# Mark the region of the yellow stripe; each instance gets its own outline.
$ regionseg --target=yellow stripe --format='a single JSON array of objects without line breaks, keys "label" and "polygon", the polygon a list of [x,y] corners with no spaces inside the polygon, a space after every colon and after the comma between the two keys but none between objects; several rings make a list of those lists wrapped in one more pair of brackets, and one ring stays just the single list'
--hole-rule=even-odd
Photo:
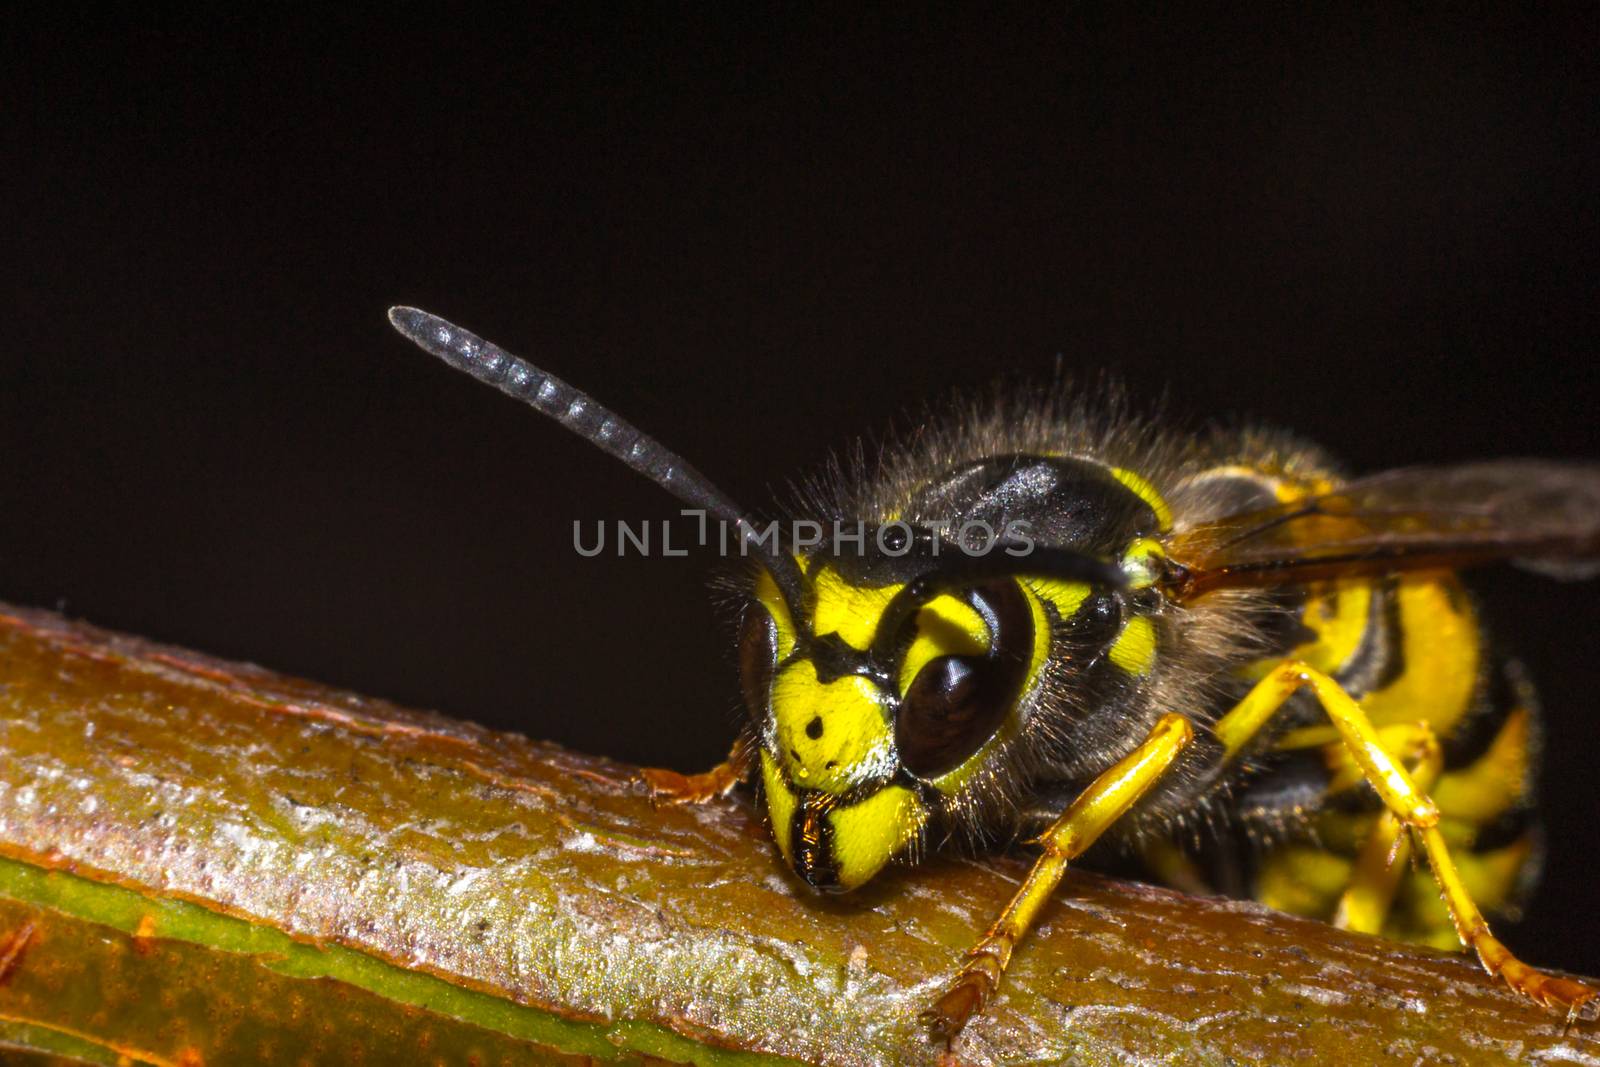
[{"label": "yellow stripe", "polygon": [[1148,588],[1160,577],[1166,553],[1160,542],[1150,538],[1138,538],[1123,551],[1119,561],[1120,568],[1127,577],[1129,587],[1135,589]]},{"label": "yellow stripe", "polygon": [[1129,620],[1109,651],[1110,660],[1124,672],[1135,675],[1143,675],[1149,672],[1154,663],[1156,655],[1156,637],[1154,625],[1148,617],[1136,616]]},{"label": "yellow stripe", "polygon": [[[1054,605],[1063,618],[1070,618],[1090,593],[1088,584],[1036,579],[1023,580],[1021,585],[1033,616],[1034,646],[1028,674],[1018,705],[1028,700],[1036,686],[1039,675],[1048,661],[1051,648],[1051,622],[1043,606],[1046,600]],[[999,730],[963,763],[933,781],[934,787],[948,795],[959,791],[979,771],[989,768],[989,758],[994,749],[1013,735],[1018,724],[1017,712],[1013,707]]]},{"label": "yellow stripe", "polygon": [[[1292,649],[1283,658],[1300,659],[1326,674],[1337,675],[1359,649],[1371,619],[1371,602],[1374,590],[1368,581],[1353,581],[1335,584],[1319,584],[1312,587],[1316,594],[1307,601],[1301,617],[1302,624],[1316,636]],[[1280,656],[1256,662],[1239,673],[1248,680],[1259,680],[1280,662]]]},{"label": "yellow stripe", "polygon": [[1509,716],[1487,751],[1469,767],[1445,775],[1437,782],[1432,794],[1443,815],[1464,819],[1481,825],[1491,822],[1508,810],[1523,796],[1528,784],[1530,715],[1527,709],[1519,708]]},{"label": "yellow stripe", "polygon": [[1050,602],[1056,609],[1057,613],[1062,620],[1069,620],[1076,614],[1085,599],[1090,595],[1091,587],[1085,583],[1034,578],[1023,583],[1026,589],[1037,597]]},{"label": "yellow stripe", "polygon": [[1480,640],[1477,623],[1457,580],[1453,577],[1410,579],[1400,582],[1397,590],[1404,671],[1387,687],[1367,695],[1361,704],[1374,725],[1405,721],[1426,721],[1440,737],[1448,737],[1461,717],[1471,706],[1478,679]]},{"label": "yellow stripe", "polygon": [[1156,514],[1160,527],[1164,531],[1170,529],[1173,523],[1173,517],[1170,507],[1150,482],[1140,475],[1124,468],[1111,467],[1110,471],[1115,478],[1141,498]]}]

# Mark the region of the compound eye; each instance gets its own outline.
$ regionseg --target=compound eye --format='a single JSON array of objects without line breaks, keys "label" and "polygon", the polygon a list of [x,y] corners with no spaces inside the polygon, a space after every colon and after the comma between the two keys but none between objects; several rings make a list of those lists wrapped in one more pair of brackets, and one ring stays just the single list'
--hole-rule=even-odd
[{"label": "compound eye", "polygon": [[932,659],[919,671],[903,699],[896,722],[896,742],[902,763],[912,774],[922,778],[935,777],[957,767],[993,734],[1005,717],[1007,706],[990,685],[984,684],[989,665],[985,658],[949,655]]},{"label": "compound eye", "polygon": [[748,712],[758,719],[767,712],[777,656],[777,627],[770,613],[761,605],[752,603],[746,607],[741,624],[738,648],[742,692]]},{"label": "compound eye", "polygon": [[918,672],[906,691],[896,715],[895,738],[901,762],[912,775],[922,779],[935,778],[956,768],[979,750],[1000,728],[1023,692],[1033,643],[1032,615],[1015,582],[1004,581],[968,591],[972,602],[990,630],[991,646],[987,655],[942,655],[928,661]]}]

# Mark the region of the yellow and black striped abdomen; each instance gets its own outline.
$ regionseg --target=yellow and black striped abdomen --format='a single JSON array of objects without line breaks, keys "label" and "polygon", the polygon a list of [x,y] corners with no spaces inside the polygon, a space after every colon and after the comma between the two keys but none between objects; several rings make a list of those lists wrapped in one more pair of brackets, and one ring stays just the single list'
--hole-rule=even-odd
[{"label": "yellow and black striped abdomen", "polygon": [[[1392,752],[1426,777],[1462,872],[1477,899],[1488,910],[1511,914],[1537,869],[1537,835],[1532,806],[1538,730],[1535,696],[1516,665],[1499,660],[1487,646],[1474,605],[1455,574],[1436,574],[1383,582],[1353,581],[1311,590],[1299,615],[1301,643],[1286,652],[1332,674],[1360,703]],[[1246,824],[1270,831],[1256,836],[1262,850],[1254,867],[1253,896],[1274,907],[1323,919],[1332,918],[1355,873],[1360,848],[1379,818],[1379,804],[1354,772],[1343,749],[1309,706],[1261,757],[1263,768],[1239,798]],[[1386,914],[1370,915],[1367,923],[1386,936],[1452,947],[1457,936],[1426,870],[1407,871]],[[1264,673],[1276,659],[1254,666],[1249,673]]]}]

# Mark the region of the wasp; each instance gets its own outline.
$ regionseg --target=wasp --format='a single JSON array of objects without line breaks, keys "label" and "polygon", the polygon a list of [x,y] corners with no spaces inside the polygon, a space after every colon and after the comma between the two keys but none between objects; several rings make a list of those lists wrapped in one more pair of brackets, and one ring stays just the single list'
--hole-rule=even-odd
[{"label": "wasp", "polygon": [[707,802],[753,780],[778,854],[802,883],[823,894],[848,891],[947,842],[979,848],[1026,840],[1039,854],[1014,897],[968,952],[923,1017],[934,1033],[951,1041],[996,992],[1013,952],[1071,864],[1097,843],[1167,885],[1246,897],[1354,930],[1468,950],[1519,994],[1574,1017],[1593,1017],[1600,991],[1523,964],[1492,933],[1485,914],[1513,917],[1539,866],[1533,791],[1540,734],[1533,690],[1515,663],[1495,654],[1459,569],[1509,559],[1566,577],[1586,576],[1600,560],[1600,465],[1522,460],[1410,468],[1349,480],[1325,453],[1283,434],[1253,428],[1182,437],[1126,413],[1126,404],[1074,401],[1063,388],[996,396],[923,424],[907,443],[813,481],[803,503],[814,528],[857,524],[849,537],[766,536],[742,509],[681,458],[569,384],[438,317],[402,306],[389,314],[401,334],[445,362],[531,405],[731,529],[751,568],[739,581],[739,671],[750,720],[724,763],[706,773],[643,772],[654,795],[667,802]]}]

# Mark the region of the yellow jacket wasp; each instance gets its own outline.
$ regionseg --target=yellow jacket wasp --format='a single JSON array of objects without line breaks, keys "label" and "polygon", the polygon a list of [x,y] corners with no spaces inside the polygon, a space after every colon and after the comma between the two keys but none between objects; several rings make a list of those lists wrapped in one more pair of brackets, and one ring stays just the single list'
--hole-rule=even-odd
[{"label": "yellow jacket wasp", "polygon": [[[1531,789],[1539,735],[1532,690],[1515,665],[1493,656],[1456,569],[1501,558],[1576,576],[1600,558],[1600,466],[1526,460],[1402,470],[1346,481],[1322,452],[1270,431],[1219,432],[1196,440],[1053,393],[996,399],[923,426],[910,444],[815,484],[807,507],[818,524],[864,523],[864,536],[818,542],[766,536],[744,511],[682,459],[573,387],[461,329],[417,309],[392,308],[390,322],[425,351],[533,406],[733,530],[753,566],[744,582],[738,659],[750,723],[725,763],[706,773],[646,772],[655,795],[670,802],[704,802],[754,778],[778,852],[801,880],[820,892],[846,891],[950,838],[976,846],[1028,838],[1042,853],[1018,891],[925,1015],[933,1031],[952,1038],[996,991],[1013,950],[1074,859],[1105,837],[1166,883],[1243,895],[1360,931],[1469,949],[1517,992],[1575,1016],[1593,1014],[1597,991],[1522,964],[1491,933],[1482,909],[1511,914],[1538,867]],[[976,526],[988,533],[979,547],[947,533]],[[1403,862],[1416,849],[1426,869]]]}]

